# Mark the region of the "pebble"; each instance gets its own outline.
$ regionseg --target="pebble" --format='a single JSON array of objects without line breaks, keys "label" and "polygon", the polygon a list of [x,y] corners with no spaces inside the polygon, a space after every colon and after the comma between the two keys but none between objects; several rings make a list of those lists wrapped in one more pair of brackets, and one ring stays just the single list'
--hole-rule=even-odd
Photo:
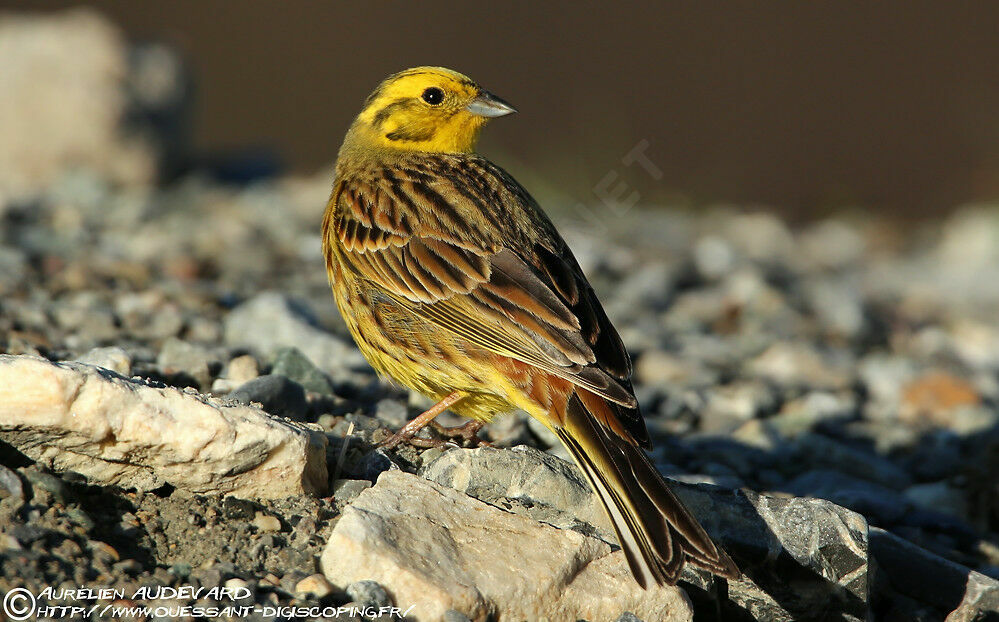
[{"label": "pebble", "polygon": [[91,349],[83,355],[75,359],[75,361],[92,365],[108,369],[126,377],[131,377],[132,358],[123,348],[115,346],[101,347]]},{"label": "pebble", "polygon": [[321,371],[296,347],[280,348],[275,354],[271,373],[284,376],[298,383],[307,391],[328,395],[334,395],[333,387],[327,376]]},{"label": "pebble", "polygon": [[313,598],[322,599],[330,595],[333,591],[333,587],[323,574],[313,574],[299,581],[295,586],[295,592],[299,594],[307,594]]},{"label": "pebble", "polygon": [[181,373],[186,375],[195,381],[200,387],[207,388],[211,380],[210,366],[214,358],[202,347],[174,338],[170,338],[165,341],[157,358],[157,365],[163,373],[169,375]]},{"label": "pebble", "polygon": [[369,580],[364,580],[352,583],[346,587],[346,592],[353,601],[364,607],[387,607],[392,605],[392,601],[385,590],[379,583]]},{"label": "pebble", "polygon": [[18,500],[24,501],[24,491],[23,484],[17,473],[0,464],[0,499],[12,497]]},{"label": "pebble", "polygon": [[409,418],[406,404],[394,399],[382,399],[376,403],[374,416],[389,428],[398,428],[405,424]]},{"label": "pebble", "polygon": [[262,533],[281,531],[282,528],[281,521],[276,517],[257,512],[252,521],[252,523]]},{"label": "pebble", "polygon": [[238,403],[248,405],[255,402],[260,403],[266,412],[298,421],[304,420],[309,407],[302,386],[284,376],[276,375],[265,375],[251,380],[229,393],[228,397]]},{"label": "pebble", "polygon": [[364,490],[372,486],[372,482],[367,480],[347,479],[337,479],[333,485],[333,496],[340,506],[348,504],[352,501]]}]

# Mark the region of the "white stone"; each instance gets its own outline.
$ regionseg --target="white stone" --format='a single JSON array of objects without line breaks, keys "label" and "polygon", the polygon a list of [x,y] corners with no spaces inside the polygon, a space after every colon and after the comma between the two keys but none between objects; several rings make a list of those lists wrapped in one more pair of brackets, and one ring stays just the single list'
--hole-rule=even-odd
[{"label": "white stone", "polygon": [[0,437],[33,459],[60,471],[75,471],[100,484],[150,490],[167,483],[186,491],[202,494],[229,494],[250,498],[281,498],[303,494],[326,494],[325,436],[316,428],[273,417],[256,407],[223,405],[220,401],[173,388],[157,388],[139,380],[127,379],[86,364],[71,362],[54,363],[36,357],[0,355]]},{"label": "white stone", "polygon": [[612,552],[606,542],[569,530],[562,530],[495,508],[456,491],[400,471],[382,472],[375,486],[361,493],[345,511],[333,531],[320,561],[323,572],[333,584],[342,587],[360,580],[373,580],[385,587],[402,610],[412,607],[406,618],[421,622],[441,620],[450,608],[475,620],[613,620],[627,610],[644,620],[671,621],[692,620],[692,609],[684,591],[675,587],[654,587],[644,591],[632,578],[621,551]]},{"label": "white stone", "polygon": [[48,15],[6,13],[0,16],[0,166],[0,205],[7,198],[24,196],[44,188],[59,178],[69,167],[91,168],[114,180],[129,183],[146,183],[155,175],[155,160],[152,150],[143,142],[125,139],[121,131],[128,102],[124,85],[128,69],[127,46],[122,34],[108,21],[91,9],[76,9]]}]

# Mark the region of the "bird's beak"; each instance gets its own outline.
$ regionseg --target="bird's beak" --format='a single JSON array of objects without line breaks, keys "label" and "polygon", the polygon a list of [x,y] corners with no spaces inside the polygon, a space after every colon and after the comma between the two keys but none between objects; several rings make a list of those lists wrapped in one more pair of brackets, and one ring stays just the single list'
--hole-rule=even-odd
[{"label": "bird's beak", "polygon": [[514,113],[516,109],[506,102],[487,91],[483,90],[467,105],[466,109],[471,113],[475,115],[488,118],[499,117]]}]

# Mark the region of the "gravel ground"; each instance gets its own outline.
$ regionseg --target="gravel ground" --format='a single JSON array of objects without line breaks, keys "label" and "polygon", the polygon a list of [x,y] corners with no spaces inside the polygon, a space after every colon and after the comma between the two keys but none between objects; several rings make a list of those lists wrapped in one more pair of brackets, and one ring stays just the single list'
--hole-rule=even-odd
[{"label": "gravel ground", "polygon": [[[999,278],[999,211],[965,210],[946,221],[905,229],[857,215],[791,229],[771,215],[718,208],[703,212],[634,210],[606,221],[594,221],[568,209],[555,215],[636,360],[636,388],[656,444],[654,455],[662,471],[681,480],[826,498],[864,514],[871,523],[989,576],[999,577]],[[271,412],[322,425],[330,439],[329,458],[342,487],[335,501],[301,498],[278,502],[194,497],[166,488],[145,494],[85,484],[71,474],[50,474],[4,443],[0,462],[0,589],[103,584],[133,595],[140,586],[246,587],[249,595],[238,602],[276,605],[378,603],[378,590],[336,589],[316,577],[318,557],[342,506],[382,469],[370,448],[425,403],[377,380],[352,348],[329,294],[319,250],[318,223],[330,181],[325,174],[233,189],[194,176],[165,189],[116,189],[95,176],[75,171],[32,202],[0,205],[0,352],[92,361],[164,383],[261,403]],[[545,430],[516,415],[499,420],[487,433],[502,445],[526,444],[560,453]],[[427,456],[407,446],[398,452],[398,464],[415,470]],[[895,601],[874,604],[885,615],[920,610],[917,604]],[[339,348],[314,348],[317,329]],[[349,427],[352,443],[340,454]]]}]

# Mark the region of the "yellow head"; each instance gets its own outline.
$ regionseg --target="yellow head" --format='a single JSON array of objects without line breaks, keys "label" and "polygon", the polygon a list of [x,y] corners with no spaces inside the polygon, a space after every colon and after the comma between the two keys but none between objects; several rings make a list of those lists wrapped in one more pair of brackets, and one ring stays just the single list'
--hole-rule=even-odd
[{"label": "yellow head", "polygon": [[488,119],[516,112],[513,107],[481,88],[466,76],[445,68],[428,66],[409,69],[393,75],[384,80],[367,99],[364,108],[349,130],[344,148],[356,147],[451,153],[473,151],[482,127]]}]

